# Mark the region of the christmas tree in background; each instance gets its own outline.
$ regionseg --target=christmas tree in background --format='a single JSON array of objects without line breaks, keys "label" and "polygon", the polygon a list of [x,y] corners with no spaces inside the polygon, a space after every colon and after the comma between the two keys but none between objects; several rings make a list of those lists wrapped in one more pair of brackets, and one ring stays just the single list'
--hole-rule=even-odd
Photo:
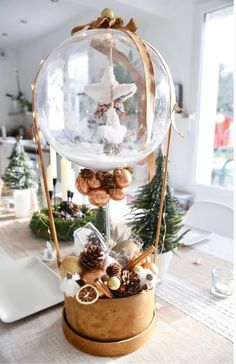
[{"label": "christmas tree in background", "polygon": [[22,144],[21,143],[21,137],[18,137],[11,154],[9,158],[10,162],[8,167],[6,169],[3,178],[5,184],[8,188],[13,189],[26,189],[30,187],[37,188],[38,184],[37,183],[37,175],[33,167],[33,163],[25,152]]},{"label": "christmas tree in background", "polygon": [[[164,170],[164,162],[165,160],[160,149],[156,161],[156,173],[151,182],[144,186],[140,187],[136,193],[134,200],[131,207],[132,221],[128,224],[132,227],[132,232],[142,239],[144,243],[144,249],[155,243],[160,204],[162,185]],[[182,238],[189,230],[187,230],[180,235],[177,234],[182,227],[182,216],[179,212],[176,205],[177,199],[172,195],[167,179],[166,194],[164,202],[163,214],[160,233],[159,242],[160,251],[163,253],[173,249],[179,245]]]}]

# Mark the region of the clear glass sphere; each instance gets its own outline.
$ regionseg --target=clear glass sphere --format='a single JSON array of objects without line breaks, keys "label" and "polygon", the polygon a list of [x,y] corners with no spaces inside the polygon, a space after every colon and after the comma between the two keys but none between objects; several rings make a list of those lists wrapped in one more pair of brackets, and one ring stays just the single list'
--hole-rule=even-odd
[{"label": "clear glass sphere", "polygon": [[144,104],[145,97],[144,76],[144,70],[141,58],[136,46],[126,33],[116,30],[98,29],[80,32],[63,43],[54,50],[45,61],[38,75],[35,86],[35,104],[39,127],[49,144],[62,156],[78,165],[93,169],[108,170],[133,164],[143,159],[161,144],[169,127],[171,103],[170,81],[167,72],[157,54],[146,44],[153,64],[156,84],[154,117],[147,121]]}]

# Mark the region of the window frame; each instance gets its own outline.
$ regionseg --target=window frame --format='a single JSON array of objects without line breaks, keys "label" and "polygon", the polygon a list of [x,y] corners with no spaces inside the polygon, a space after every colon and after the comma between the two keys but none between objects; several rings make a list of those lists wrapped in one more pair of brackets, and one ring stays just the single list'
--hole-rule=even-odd
[{"label": "window frame", "polygon": [[195,123],[192,123],[194,138],[193,172],[191,176],[193,192],[197,195],[197,199],[204,199],[218,201],[232,206],[234,193],[235,190],[220,186],[200,184],[196,182],[197,162],[199,131],[200,102],[201,98],[201,89],[203,65],[204,34],[204,21],[206,13],[219,10],[229,6],[235,6],[232,0],[210,0],[194,4],[194,32],[193,45],[194,43],[193,52],[193,69],[192,84],[191,109],[195,110],[193,118]]}]

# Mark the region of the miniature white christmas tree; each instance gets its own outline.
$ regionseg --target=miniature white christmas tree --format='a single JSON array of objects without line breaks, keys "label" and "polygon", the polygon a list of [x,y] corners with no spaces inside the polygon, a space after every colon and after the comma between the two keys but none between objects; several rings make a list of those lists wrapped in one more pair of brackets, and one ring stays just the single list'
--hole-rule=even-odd
[{"label": "miniature white christmas tree", "polygon": [[137,89],[135,83],[125,83],[119,84],[115,77],[112,62],[112,52],[111,50],[109,62],[106,68],[102,77],[101,82],[97,83],[89,84],[85,87],[85,93],[96,101],[101,105],[110,105],[106,112],[106,124],[98,127],[98,136],[105,140],[109,143],[119,144],[123,142],[127,129],[125,126],[121,125],[119,117],[114,106],[114,102],[118,99],[125,100],[133,96]]}]

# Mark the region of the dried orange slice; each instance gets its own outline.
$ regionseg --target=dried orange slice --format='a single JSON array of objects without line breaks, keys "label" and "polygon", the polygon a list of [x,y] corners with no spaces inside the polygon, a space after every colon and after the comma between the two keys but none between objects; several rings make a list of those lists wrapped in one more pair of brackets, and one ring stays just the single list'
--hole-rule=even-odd
[{"label": "dried orange slice", "polygon": [[76,295],[76,299],[79,303],[84,304],[90,304],[94,303],[98,300],[99,296],[99,292],[98,292],[97,288],[92,285],[88,284],[86,284],[79,289]]}]

